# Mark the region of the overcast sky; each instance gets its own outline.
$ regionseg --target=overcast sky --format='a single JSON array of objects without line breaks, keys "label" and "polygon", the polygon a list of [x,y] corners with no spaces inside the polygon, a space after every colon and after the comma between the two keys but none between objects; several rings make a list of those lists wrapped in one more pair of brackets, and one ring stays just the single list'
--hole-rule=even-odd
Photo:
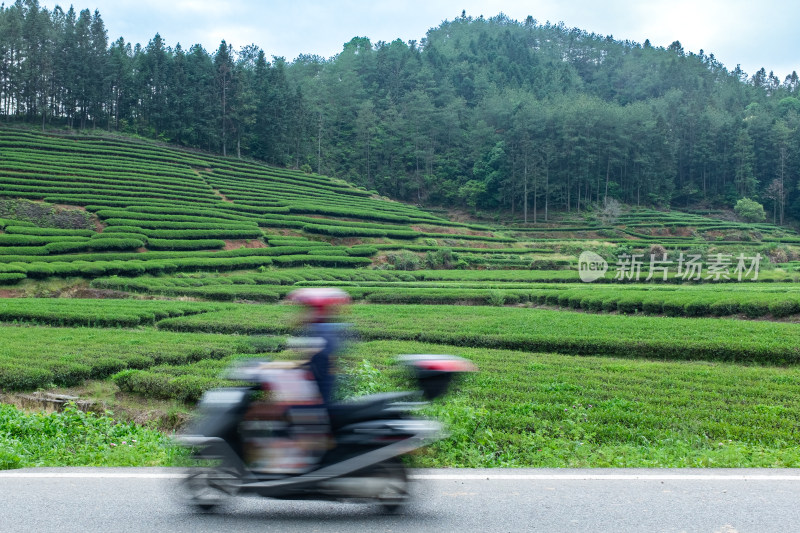
[{"label": "overcast sky", "polygon": [[[428,29],[461,15],[462,8],[471,17],[490,17],[502,12],[515,20],[523,20],[530,14],[541,24],[547,21],[641,43],[648,38],[654,46],[666,46],[678,39],[686,51],[712,53],[731,71],[738,64],[750,75],[762,67],[775,72],[781,80],[794,70],[800,71],[800,3],[795,0],[530,0],[412,0],[406,1],[354,0],[78,0],[75,9],[99,9],[111,41],[121,36],[127,41],[144,45],[158,32],[171,47],[179,43],[185,48],[198,43],[213,53],[223,38],[237,49],[248,44],[256,44],[270,56],[282,56],[291,61],[301,54],[315,54],[328,58],[339,53],[344,43],[356,36],[368,37],[371,41],[422,40]],[[67,9],[69,2],[40,0],[41,5],[50,8],[58,4]]]}]

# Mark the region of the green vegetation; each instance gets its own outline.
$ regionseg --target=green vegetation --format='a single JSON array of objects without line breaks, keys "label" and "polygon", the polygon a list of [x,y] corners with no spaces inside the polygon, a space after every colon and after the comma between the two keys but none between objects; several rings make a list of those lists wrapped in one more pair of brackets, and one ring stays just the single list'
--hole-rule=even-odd
[{"label": "green vegetation", "polygon": [[67,406],[61,413],[37,414],[26,413],[7,405],[0,404],[0,470],[16,468],[51,466],[147,466],[187,464],[186,452],[173,446],[166,436],[152,429],[148,429],[133,423],[118,421],[109,413],[100,416],[83,412],[72,406]]},{"label": "green vegetation", "polygon": [[766,219],[766,215],[762,205],[748,198],[743,198],[738,200],[734,209],[737,215],[738,215],[743,219],[749,222],[762,222]]}]

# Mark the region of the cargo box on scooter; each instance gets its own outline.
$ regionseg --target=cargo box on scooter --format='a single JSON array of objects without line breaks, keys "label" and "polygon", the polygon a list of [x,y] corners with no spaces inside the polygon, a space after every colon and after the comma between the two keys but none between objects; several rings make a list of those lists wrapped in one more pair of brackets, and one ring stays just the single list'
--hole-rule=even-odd
[{"label": "cargo box on scooter", "polygon": [[440,354],[410,354],[399,356],[399,360],[412,370],[426,399],[431,400],[440,396],[447,391],[454,377],[458,374],[477,370],[476,366],[468,360],[457,356]]}]

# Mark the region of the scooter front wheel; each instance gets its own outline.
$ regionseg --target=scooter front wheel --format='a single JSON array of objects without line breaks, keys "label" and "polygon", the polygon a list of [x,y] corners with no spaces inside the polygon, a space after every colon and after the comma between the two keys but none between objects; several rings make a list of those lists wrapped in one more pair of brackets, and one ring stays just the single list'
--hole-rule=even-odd
[{"label": "scooter front wheel", "polygon": [[185,503],[203,512],[212,512],[225,503],[231,494],[230,487],[233,477],[218,469],[198,468],[190,471],[182,483]]},{"label": "scooter front wheel", "polygon": [[376,497],[377,501],[387,513],[398,513],[410,500],[410,484],[405,466],[400,460],[395,458],[380,464],[373,470],[373,476],[381,479],[384,483],[384,488]]}]

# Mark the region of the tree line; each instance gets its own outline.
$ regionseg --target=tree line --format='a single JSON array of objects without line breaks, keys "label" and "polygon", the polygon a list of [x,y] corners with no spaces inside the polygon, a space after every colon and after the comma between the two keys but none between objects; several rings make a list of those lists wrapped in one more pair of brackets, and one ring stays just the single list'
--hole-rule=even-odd
[{"label": "tree line", "polygon": [[501,14],[489,19],[461,16],[430,30],[422,41],[373,42],[360,36],[351,40],[332,59],[304,54],[289,62],[251,45],[236,50],[224,40],[213,53],[198,45],[169,47],[158,33],[146,46],[132,45],[121,38],[110,43],[99,12],[40,8],[36,0],[20,0],[0,10],[0,116],[3,120],[41,123],[42,127],[102,128],[335,176],[403,200],[426,205],[462,206],[479,210],[506,209],[528,222],[545,220],[551,210],[582,210],[613,198],[630,204],[663,207],[728,206],[745,197],[762,201],[776,222],[800,217],[800,80],[795,72],[781,81],[763,68],[750,77],[738,67],[730,71],[711,54],[686,52],[678,41],[666,48],[615,39],[528,18],[520,23]]}]

